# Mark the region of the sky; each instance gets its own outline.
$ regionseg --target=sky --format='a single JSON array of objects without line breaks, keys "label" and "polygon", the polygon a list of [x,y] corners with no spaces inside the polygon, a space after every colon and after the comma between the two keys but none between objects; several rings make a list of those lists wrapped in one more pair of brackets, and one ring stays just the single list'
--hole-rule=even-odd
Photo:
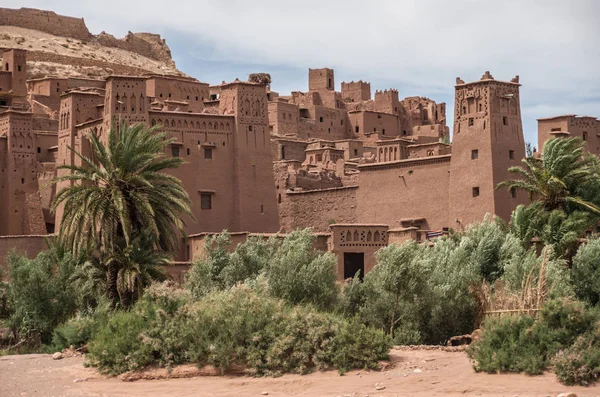
[{"label": "sky", "polygon": [[372,94],[378,89],[397,88],[401,97],[417,95],[429,97],[437,102],[446,102],[448,125],[452,128],[455,78],[459,76],[466,82],[478,80],[487,69],[498,80],[508,81],[516,75],[520,75],[522,116],[526,141],[537,143],[537,118],[566,114],[600,116],[600,0],[302,0],[180,0],[176,2],[149,0],[78,0],[3,0],[3,8],[31,7],[52,10],[60,14],[84,18],[89,30],[95,34],[105,31],[121,38],[129,31],[157,32],[166,39],[178,68],[201,81],[214,84],[239,78],[244,81],[249,73],[266,72],[272,75],[271,89],[283,95],[308,89],[308,68],[328,67],[335,69],[335,83],[338,92],[342,81],[361,80],[370,82]]}]

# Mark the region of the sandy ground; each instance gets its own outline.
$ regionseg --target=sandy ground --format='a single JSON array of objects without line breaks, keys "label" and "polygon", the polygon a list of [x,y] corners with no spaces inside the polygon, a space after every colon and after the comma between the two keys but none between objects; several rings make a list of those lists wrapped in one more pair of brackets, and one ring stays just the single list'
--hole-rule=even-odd
[{"label": "sandy ground", "polygon": [[350,397],[425,396],[553,396],[567,391],[574,392],[579,396],[600,396],[600,385],[593,387],[566,387],[558,383],[554,375],[550,373],[541,376],[531,377],[515,374],[492,375],[476,373],[472,370],[469,360],[464,352],[447,352],[436,350],[408,350],[394,349],[391,353],[391,367],[381,372],[353,371],[343,376],[334,371],[316,373],[308,375],[287,375],[277,378],[252,378],[241,376],[200,377],[183,379],[151,380],[141,380],[134,382],[125,382],[117,378],[108,378],[98,375],[93,369],[83,368],[83,358],[79,357],[54,360],[48,355],[0,356],[0,396],[234,396],[261,396],[265,392],[270,396],[346,396]]}]

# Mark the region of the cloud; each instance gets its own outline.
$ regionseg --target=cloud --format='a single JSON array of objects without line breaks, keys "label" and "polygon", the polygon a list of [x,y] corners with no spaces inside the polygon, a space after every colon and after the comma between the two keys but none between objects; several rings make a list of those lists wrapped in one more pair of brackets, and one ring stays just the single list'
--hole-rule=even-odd
[{"label": "cloud", "polygon": [[[90,2],[8,0],[8,7],[27,6],[54,10],[58,13],[83,17],[93,33],[104,30],[122,37],[128,30],[137,31],[175,32],[183,38],[174,50],[178,58],[202,60],[207,64],[225,62],[235,65],[256,64],[306,73],[306,68],[328,66],[336,69],[336,82],[361,78],[373,82],[373,88],[397,87],[402,95],[421,93],[449,103],[449,110],[453,105],[453,86],[455,77],[460,76],[466,81],[477,80],[487,69],[499,80],[509,80],[517,74],[521,75],[523,116],[529,140],[537,140],[528,132],[535,129],[535,118],[550,116],[546,112],[599,114],[597,106],[600,81],[597,77],[600,60],[600,2],[592,0],[513,0],[495,1],[473,0],[372,0],[368,2],[355,0],[306,0],[302,1],[262,0],[218,0],[166,2],[151,0],[141,0]],[[307,86],[291,87],[275,79],[273,85],[287,89],[303,90]],[[203,76],[188,70],[202,81]]]}]

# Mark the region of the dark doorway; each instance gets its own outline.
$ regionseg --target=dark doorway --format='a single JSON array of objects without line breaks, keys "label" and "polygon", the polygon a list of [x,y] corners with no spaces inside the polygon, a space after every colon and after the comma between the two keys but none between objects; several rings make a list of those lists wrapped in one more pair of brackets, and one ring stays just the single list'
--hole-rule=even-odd
[{"label": "dark doorway", "polygon": [[353,278],[358,271],[360,271],[359,278],[362,280],[364,276],[364,253],[350,253],[346,252],[344,255],[344,279]]}]

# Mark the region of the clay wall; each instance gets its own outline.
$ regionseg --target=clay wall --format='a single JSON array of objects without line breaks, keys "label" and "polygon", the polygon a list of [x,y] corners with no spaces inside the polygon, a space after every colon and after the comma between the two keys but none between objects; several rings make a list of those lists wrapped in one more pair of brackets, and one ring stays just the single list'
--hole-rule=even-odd
[{"label": "clay wall", "polygon": [[36,131],[47,131],[58,132],[58,125],[59,121],[54,119],[49,118],[47,115],[38,114],[34,114],[32,122],[32,129]]},{"label": "clay wall", "polygon": [[36,149],[36,161],[41,162],[53,162],[53,157],[50,148],[57,146],[58,142],[58,133],[52,133],[34,132],[34,146]]},{"label": "clay wall", "polygon": [[319,69],[309,69],[309,86],[308,90],[313,91],[334,90],[335,85],[334,78],[334,70],[327,68],[323,68]]},{"label": "clay wall", "polygon": [[336,148],[344,150],[344,159],[349,160],[355,158],[359,158],[363,157],[363,145],[362,141],[358,140],[344,140],[342,141],[338,141],[334,142]]},{"label": "clay wall", "polygon": [[371,99],[371,90],[370,83],[361,81],[355,82],[353,81],[348,83],[344,82],[341,83],[341,96],[343,101],[348,102],[357,102],[366,101]]},{"label": "clay wall", "polygon": [[375,254],[379,249],[388,245],[388,238],[387,236],[388,226],[384,224],[363,224],[351,223],[349,224],[334,224],[330,226],[331,234],[329,248],[337,257],[337,269],[338,279],[342,280],[344,277],[344,253],[364,253],[364,270],[366,275],[376,264],[376,259]]},{"label": "clay wall", "polygon": [[81,19],[58,15],[54,12],[28,8],[12,9],[4,8],[0,8],[0,25],[5,25],[14,26],[41,31],[54,35],[73,38],[81,40],[88,40],[92,36],[85,25],[83,18]]},{"label": "clay wall", "polygon": [[447,145],[439,142],[425,144],[411,145],[407,146],[408,154],[408,158],[418,158],[436,156],[451,154],[451,145]]},{"label": "clay wall", "polygon": [[54,232],[54,215],[50,212],[51,204],[56,192],[56,187],[51,182],[56,175],[56,167],[54,162],[37,162],[37,182],[39,189],[40,204],[46,229],[46,232],[50,233]]},{"label": "clay wall", "polygon": [[330,224],[335,223],[350,223],[356,221],[356,216],[357,200],[356,196],[358,187],[354,186],[302,192],[286,192],[286,198],[287,206],[280,210],[280,221],[282,230],[287,231],[291,231],[300,228],[312,227],[314,231],[323,232],[327,231]]},{"label": "clay wall", "polygon": [[298,131],[299,115],[299,110],[297,105],[281,102],[269,102],[268,105],[269,132],[280,136],[289,135],[297,135]]},{"label": "clay wall", "polygon": [[515,82],[507,82],[495,81],[487,71],[480,81],[466,84],[457,78],[455,105],[455,118],[452,153],[452,177],[450,195],[450,212],[460,221],[460,225],[464,226],[475,221],[481,221],[485,212],[495,214],[508,221],[512,211],[518,204],[527,202],[525,192],[515,191],[514,195],[506,189],[495,189],[499,183],[513,177],[508,171],[509,166],[518,166],[525,152],[520,111],[519,84]]},{"label": "clay wall", "polygon": [[306,157],[305,152],[307,146],[307,142],[303,141],[272,138],[271,141],[272,155],[274,161],[289,160],[294,160],[304,162]]},{"label": "clay wall", "polygon": [[5,198],[0,209],[5,215],[0,217],[7,221],[0,224],[0,235],[14,235],[44,233],[46,228],[37,221],[41,216],[41,211],[33,197],[38,191],[34,142],[34,138],[31,128],[32,113],[8,111],[0,115],[0,135],[4,132],[7,137],[6,165],[4,182]]},{"label": "clay wall", "polygon": [[347,112],[342,109],[337,109],[321,106],[315,106],[314,111],[315,129],[313,133],[312,138],[331,140],[340,140],[349,138],[348,129],[348,121]]},{"label": "clay wall", "polygon": [[373,143],[382,138],[399,136],[400,132],[399,117],[391,114],[367,111],[355,111],[348,114],[351,128],[354,133],[359,135],[365,143]]},{"label": "clay wall", "polygon": [[[235,120],[233,116],[223,116],[203,114],[193,114],[151,111],[150,116],[151,124],[162,125],[177,142],[167,149],[167,155],[172,156],[176,155],[184,159],[185,163],[177,169],[169,172],[182,181],[184,187],[191,197],[194,220],[187,219],[186,233],[191,234],[201,231],[217,232],[224,229],[235,230],[234,220],[231,210],[234,204],[234,177],[232,171],[234,144],[233,137]],[[211,208],[202,208],[202,195],[210,195]]]},{"label": "clay wall", "polygon": [[234,194],[235,207],[233,213],[234,218],[239,222],[234,230],[247,230],[251,232],[273,232],[279,230],[279,224],[276,192],[273,171],[273,159],[271,151],[266,91],[266,86],[259,84],[235,82],[221,87],[220,110],[221,114],[235,114],[236,128],[234,135],[234,181],[233,185],[236,190]]},{"label": "clay wall", "polygon": [[380,91],[376,90],[374,97],[374,110],[377,112],[381,112],[391,114],[400,114],[401,106],[398,95],[398,91],[393,89]]},{"label": "clay wall", "polygon": [[444,139],[449,136],[449,127],[441,124],[432,124],[428,125],[422,125],[414,126],[412,130],[412,136],[418,136],[420,141],[424,142],[426,141],[433,142],[437,142],[441,139]]},{"label": "clay wall", "polygon": [[8,49],[3,52],[2,57],[2,70],[5,71],[11,72],[11,79],[12,79],[10,88],[12,91],[13,95],[25,97],[27,93],[26,81],[27,77],[27,51],[20,49]]},{"label": "clay wall", "polygon": [[597,135],[600,131],[597,126],[599,122],[596,117],[578,116],[570,115],[544,119],[538,119],[538,150],[541,151],[546,140],[554,137],[563,137],[568,132],[570,137],[577,137],[584,140],[586,150],[593,154],[600,155],[600,137]]},{"label": "clay wall", "polygon": [[2,69],[0,72],[0,97],[5,93],[9,92],[11,90],[12,84],[12,74],[13,73],[4,71],[4,65],[2,65]]},{"label": "clay wall", "polygon": [[19,254],[31,259],[35,258],[39,253],[47,249],[47,244],[46,239],[53,237],[46,235],[18,235],[14,236],[0,236],[0,268],[6,277],[8,276],[9,270],[6,260],[9,252],[14,249]]},{"label": "clay wall", "polygon": [[439,156],[415,160],[405,160],[388,163],[359,165],[359,188],[357,192],[357,222],[372,222],[386,224],[391,227],[398,227],[402,218],[426,218],[425,226],[429,229],[438,229],[451,226],[448,211],[448,197],[450,162],[450,156]]},{"label": "clay wall", "polygon": [[201,112],[204,108],[204,100],[209,100],[209,84],[191,81],[182,79],[162,77],[155,76],[148,79],[146,83],[146,96],[154,98],[160,101],[170,100],[179,101],[184,101],[188,103],[188,109],[194,112]]}]

